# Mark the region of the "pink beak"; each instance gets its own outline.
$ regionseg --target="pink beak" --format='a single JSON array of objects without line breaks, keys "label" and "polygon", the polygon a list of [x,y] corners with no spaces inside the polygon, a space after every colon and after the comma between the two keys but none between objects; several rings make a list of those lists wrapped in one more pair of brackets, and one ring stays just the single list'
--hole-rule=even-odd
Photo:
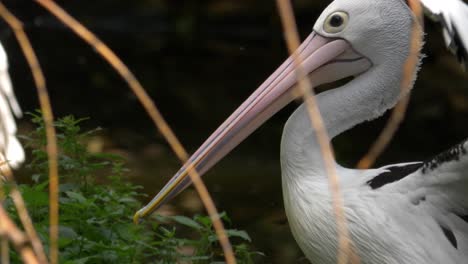
[{"label": "pink beak", "polygon": [[[219,127],[189,159],[189,160],[148,204],[137,212],[133,218],[137,222],[141,218],[149,215],[191,184],[187,169],[191,163],[201,176],[206,172],[255,130],[277,112],[296,98],[299,93],[293,91],[297,82],[294,64],[291,56]],[[301,45],[297,51],[302,61],[302,70],[307,73],[313,87],[347,77],[357,75],[367,70],[371,65],[370,61],[353,50],[349,43],[342,39],[332,39],[323,37],[313,32]]]}]

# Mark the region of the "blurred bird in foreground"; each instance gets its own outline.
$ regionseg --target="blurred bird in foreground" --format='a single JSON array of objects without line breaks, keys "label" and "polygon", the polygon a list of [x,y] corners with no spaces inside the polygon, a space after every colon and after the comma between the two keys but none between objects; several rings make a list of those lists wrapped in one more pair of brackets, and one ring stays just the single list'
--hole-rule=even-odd
[{"label": "blurred bird in foreground", "polygon": [[15,96],[8,70],[8,58],[2,44],[0,42],[0,161],[2,166],[7,162],[12,168],[16,168],[24,161],[25,157],[23,148],[18,140],[16,136],[17,128],[15,120],[15,116],[19,118],[22,116],[22,112]]}]

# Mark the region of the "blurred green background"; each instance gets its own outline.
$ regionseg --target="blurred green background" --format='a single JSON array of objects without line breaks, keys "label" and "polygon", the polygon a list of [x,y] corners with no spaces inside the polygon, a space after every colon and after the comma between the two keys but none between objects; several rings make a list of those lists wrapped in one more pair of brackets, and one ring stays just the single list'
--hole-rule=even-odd
[{"label": "blurred green background", "polygon": [[[121,1],[102,0],[98,1],[56,1],[93,31],[118,54],[141,81],[187,149],[192,153],[226,117],[287,57],[275,1],[229,0],[203,1],[157,0]],[[149,200],[179,168],[179,163],[123,81],[93,50],[32,1],[20,1],[6,0],[4,4],[22,19],[45,72],[55,115],[60,116],[72,114],[78,117],[91,117],[85,124],[90,129],[99,126],[104,129],[88,144],[91,150],[119,153],[128,159],[132,181],[143,186]],[[279,157],[279,144],[284,122],[298,104],[293,103],[264,125],[204,177],[219,210],[228,212],[235,226],[249,232],[258,250],[266,253],[265,263],[299,263],[306,262],[290,234],[282,203]],[[423,52],[426,56],[415,87],[406,118],[388,149],[379,159],[377,165],[398,162],[425,159],[468,137],[468,74],[461,69],[453,56],[446,51],[439,26],[426,20],[426,44]],[[24,111],[32,111],[38,107],[37,95],[28,66],[10,29],[2,22],[0,26],[0,40],[4,45],[9,57],[11,75],[18,99]],[[383,127],[388,114],[378,120],[361,125],[333,140],[337,158],[342,165],[353,166],[366,151]],[[317,16],[330,1],[313,1],[297,0],[294,5],[302,38],[309,34]],[[193,214],[204,210],[193,189],[189,189],[161,211],[168,213]],[[29,121],[25,118],[19,121],[20,133],[27,133],[31,128]]]}]

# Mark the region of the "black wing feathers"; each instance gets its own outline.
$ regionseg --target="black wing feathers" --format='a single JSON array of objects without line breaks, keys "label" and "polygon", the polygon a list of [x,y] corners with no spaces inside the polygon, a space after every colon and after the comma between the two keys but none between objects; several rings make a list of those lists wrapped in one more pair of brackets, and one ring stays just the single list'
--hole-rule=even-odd
[{"label": "black wing feathers", "polygon": [[466,144],[468,140],[466,140],[446,151],[441,153],[432,159],[423,163],[412,163],[408,164],[385,167],[385,171],[377,175],[371,179],[366,182],[372,189],[377,189],[387,184],[396,182],[411,174],[421,168],[422,174],[426,174],[441,166],[442,164],[446,163],[460,160],[461,157],[468,154],[468,150]]},{"label": "black wing feathers", "polygon": [[441,165],[442,164],[447,162],[456,161],[460,160],[460,157],[467,154],[467,150],[464,145],[467,141],[468,140],[465,140],[446,151],[441,153],[431,160],[425,162],[422,168],[422,173],[425,174],[429,171],[431,171],[435,169]]},{"label": "black wing feathers", "polygon": [[409,175],[420,168],[423,164],[424,163],[411,163],[413,164],[409,164],[400,166],[395,166],[384,168],[389,171],[386,171],[376,176],[367,182],[367,183],[372,189],[376,189],[381,187],[389,183],[395,182]]}]

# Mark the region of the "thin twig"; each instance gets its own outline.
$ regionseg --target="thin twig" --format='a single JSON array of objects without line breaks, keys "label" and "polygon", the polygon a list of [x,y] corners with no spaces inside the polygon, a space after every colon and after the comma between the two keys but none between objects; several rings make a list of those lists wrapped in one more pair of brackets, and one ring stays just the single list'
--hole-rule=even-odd
[{"label": "thin twig", "polygon": [[328,176],[332,198],[332,203],[336,221],[338,240],[338,249],[337,264],[343,264],[348,262],[348,257],[352,254],[351,246],[351,242],[343,207],[343,202],[340,190],[339,182],[333,156],[333,151],[331,147],[329,138],[324,126],[323,120],[319,111],[317,103],[310,83],[301,67],[302,62],[301,59],[295,51],[299,48],[300,42],[296,24],[292,7],[289,0],[277,0],[280,15],[283,25],[283,29],[289,52],[293,58],[296,73],[298,80],[298,87],[299,91],[302,96],[307,108],[312,127],[316,132],[317,139],[319,143],[321,152],[324,160],[326,173]]},{"label": "thin twig", "polygon": [[[0,4],[0,14],[12,29],[18,41],[31,68],[38,91],[38,95],[40,100],[41,108],[43,112],[46,129],[47,139],[47,151],[49,156],[50,198],[50,242],[51,262],[56,263],[58,253],[57,249],[58,233],[58,172],[56,159],[57,151],[55,136],[55,130],[53,126],[53,121],[51,109],[45,85],[45,81],[36,57],[29,41],[23,29],[21,22],[12,14],[8,10],[1,2]],[[41,263],[47,263],[47,259],[44,253],[42,245],[34,228],[30,217],[28,213],[23,199],[14,182],[11,170],[8,166],[4,166],[4,173],[13,186],[10,194],[16,206],[19,216],[28,236],[31,241],[34,250],[38,258]]]},{"label": "thin twig", "polygon": [[394,109],[386,125],[378,137],[365,156],[358,162],[357,167],[360,169],[366,169],[373,165],[376,160],[386,148],[394,136],[405,116],[410,97],[409,91],[414,78],[414,74],[417,69],[419,61],[419,55],[422,44],[423,24],[422,9],[419,0],[409,0],[408,3],[416,19],[412,26],[410,48],[409,55],[405,62],[403,69],[403,75],[401,83],[401,90],[400,94],[402,97],[401,99]]},{"label": "thin twig", "polygon": [[[172,131],[154,103],[150,98],[138,80],[123,62],[119,59],[117,55],[90,31],[67,13],[53,1],[47,0],[35,0],[67,26],[71,28],[76,34],[92,46],[122,77],[128,84],[137,97],[156,126],[168,142],[170,146],[180,160],[184,163],[188,160],[188,154]],[[193,167],[189,165],[188,173],[211,219],[228,264],[236,263],[232,248],[217,210],[213,201],[199,175]]]},{"label": "thin twig", "polygon": [[[0,236],[0,263],[8,264],[10,263],[9,252],[9,244],[8,239],[2,236]],[[4,189],[4,182],[2,178],[2,175],[0,175],[0,206],[2,205],[6,197],[6,195]],[[1,163],[3,159],[3,155],[0,155],[0,167],[4,164],[1,164]],[[0,230],[1,228],[1,221],[0,223]]]},{"label": "thin twig", "polygon": [[[10,263],[9,252],[9,243],[8,239],[2,236],[0,236],[0,263],[4,264],[8,264]],[[0,177],[0,206],[3,204],[4,200],[6,197],[6,195],[4,191],[4,186],[3,181]],[[0,230],[1,228],[1,221],[0,223]],[[2,163],[0,166],[3,165]],[[0,155],[0,156],[4,156],[2,155]]]},{"label": "thin twig", "polygon": [[9,217],[4,208],[0,204],[0,239],[6,239],[10,241],[17,251],[21,256],[24,263],[32,264],[36,264],[40,263],[37,257],[31,247],[30,248],[28,237],[22,233]]},{"label": "thin twig", "polygon": [[[0,253],[1,251],[0,263],[4,264],[8,264],[10,263],[9,254],[9,243],[8,239],[4,238],[5,237],[0,236]],[[0,225],[0,230],[1,228],[1,223]]]},{"label": "thin twig", "polygon": [[16,209],[21,222],[31,243],[36,256],[40,263],[48,263],[42,244],[32,223],[31,219],[29,215],[23,198],[16,184],[13,180],[13,176],[11,171],[8,166],[1,166],[1,175],[5,176],[10,188],[9,195],[11,197]]}]

